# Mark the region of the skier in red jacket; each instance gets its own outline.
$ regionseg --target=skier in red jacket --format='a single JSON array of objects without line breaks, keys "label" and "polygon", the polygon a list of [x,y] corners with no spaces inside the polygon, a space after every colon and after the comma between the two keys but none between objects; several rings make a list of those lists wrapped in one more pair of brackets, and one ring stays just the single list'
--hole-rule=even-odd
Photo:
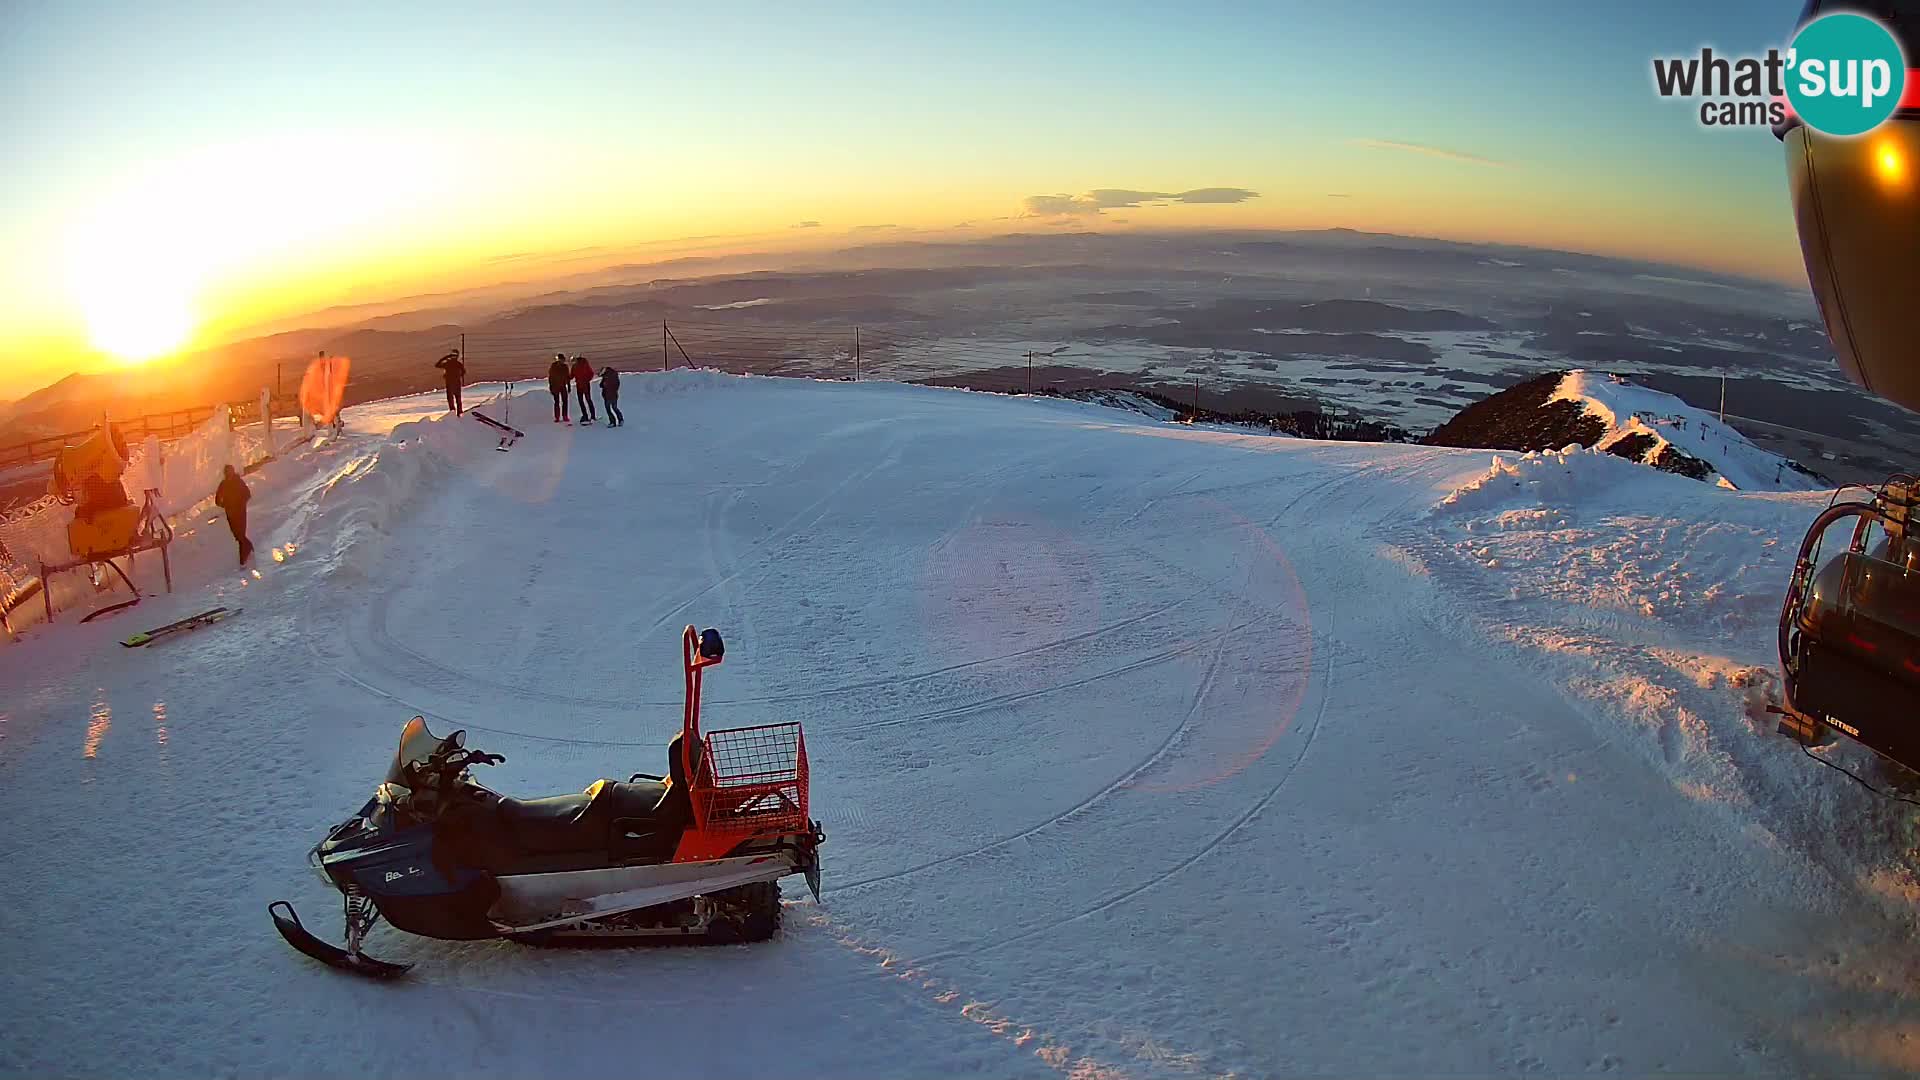
[{"label": "skier in red jacket", "polygon": [[592,401],[591,384],[595,373],[592,367],[584,357],[576,356],[573,360],[571,371],[577,395],[580,415],[582,423],[590,424],[597,420]]}]

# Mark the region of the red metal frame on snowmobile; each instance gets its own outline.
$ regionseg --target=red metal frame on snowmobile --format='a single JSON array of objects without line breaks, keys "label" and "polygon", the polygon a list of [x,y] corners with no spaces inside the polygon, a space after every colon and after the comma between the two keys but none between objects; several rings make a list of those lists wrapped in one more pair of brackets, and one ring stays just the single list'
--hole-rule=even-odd
[{"label": "red metal frame on snowmobile", "polygon": [[692,817],[674,853],[673,862],[705,861],[725,857],[750,840],[812,835],[809,813],[809,769],[801,724],[791,722],[700,732],[700,708],[703,671],[722,659],[700,655],[698,631],[689,624],[682,633],[685,676],[681,775],[687,777]]}]

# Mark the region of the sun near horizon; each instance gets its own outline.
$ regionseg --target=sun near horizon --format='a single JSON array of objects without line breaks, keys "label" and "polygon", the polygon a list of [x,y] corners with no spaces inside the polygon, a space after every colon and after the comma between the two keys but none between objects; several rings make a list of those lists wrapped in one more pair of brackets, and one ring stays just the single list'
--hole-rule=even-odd
[{"label": "sun near horizon", "polygon": [[[774,250],[963,228],[976,237],[1021,230],[1332,227],[1640,258],[1782,282],[1803,281],[1775,142],[1768,133],[1712,134],[1646,88],[1647,50],[1683,49],[1712,34],[1727,47],[1776,41],[1788,21],[1728,0],[1649,11],[1515,9],[1492,21],[1414,0],[1238,12],[1232,34],[1205,18],[1165,19],[1156,10],[1089,9],[1071,46],[1038,28],[1032,9],[987,4],[942,12],[751,9],[720,18],[692,9],[642,9],[559,2],[532,19],[505,10],[458,8],[458,47],[433,53],[450,20],[430,3],[394,11],[351,5],[302,15],[114,3],[23,10],[0,42],[0,88],[17,107],[0,116],[0,134],[28,167],[0,179],[0,397],[77,369],[148,363],[335,305],[494,283],[527,271],[523,254],[717,236]],[[1105,204],[1132,192],[1258,193],[1256,198]],[[707,42],[635,61],[631,42]],[[1397,63],[1354,66],[1360,45]]]}]

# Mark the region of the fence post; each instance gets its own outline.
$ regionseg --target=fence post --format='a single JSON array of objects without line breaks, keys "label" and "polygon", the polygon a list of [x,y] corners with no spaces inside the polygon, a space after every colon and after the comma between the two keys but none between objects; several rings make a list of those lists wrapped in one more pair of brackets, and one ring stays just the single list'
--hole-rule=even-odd
[{"label": "fence post", "polygon": [[264,432],[263,436],[267,461],[277,457],[271,405],[271,389],[263,386],[260,397],[260,413]]}]

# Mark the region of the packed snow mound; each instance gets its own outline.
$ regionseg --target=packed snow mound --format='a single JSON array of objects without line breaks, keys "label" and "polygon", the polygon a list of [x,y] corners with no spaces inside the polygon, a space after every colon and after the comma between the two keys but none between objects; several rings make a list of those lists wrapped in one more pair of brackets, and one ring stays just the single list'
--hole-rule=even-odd
[{"label": "packed snow mound", "polygon": [[1178,417],[1176,411],[1143,395],[1127,390],[1093,389],[1066,393],[1063,397],[1135,413],[1157,421],[1170,422]]},{"label": "packed snow mound", "polygon": [[1811,491],[1826,485],[1794,461],[1762,449],[1705,411],[1694,408],[1672,395],[1635,385],[1620,377],[1577,370],[1538,376],[1470,406],[1422,440],[1429,445],[1525,451],[1551,451],[1571,444],[1723,487],[1749,491]]},{"label": "packed snow mound", "polygon": [[1635,463],[1600,450],[1569,444],[1558,451],[1530,452],[1517,457],[1495,454],[1488,471],[1456,489],[1441,500],[1436,509],[1449,513],[1477,511],[1515,504],[1526,507],[1561,506],[1581,502],[1606,489],[1639,483],[1680,482],[1677,478],[1651,477]]},{"label": "packed snow mound", "polygon": [[1740,490],[1781,491],[1810,491],[1824,486],[1793,461],[1755,446],[1746,437],[1704,411],[1693,408],[1675,396],[1636,385],[1621,377],[1576,370],[1565,375],[1550,402],[1578,402],[1585,416],[1599,420],[1606,429],[1594,447],[1618,456]]},{"label": "packed snow mound", "polygon": [[[303,539],[303,544],[324,537],[331,542],[327,554],[331,567],[355,577],[363,572],[369,556],[366,547],[383,537],[417,505],[416,495],[437,489],[494,454],[499,432],[470,419],[443,414],[397,424],[372,452],[351,458],[328,478],[321,492],[320,510],[312,526],[316,533]],[[490,412],[498,402],[488,404]]]}]

